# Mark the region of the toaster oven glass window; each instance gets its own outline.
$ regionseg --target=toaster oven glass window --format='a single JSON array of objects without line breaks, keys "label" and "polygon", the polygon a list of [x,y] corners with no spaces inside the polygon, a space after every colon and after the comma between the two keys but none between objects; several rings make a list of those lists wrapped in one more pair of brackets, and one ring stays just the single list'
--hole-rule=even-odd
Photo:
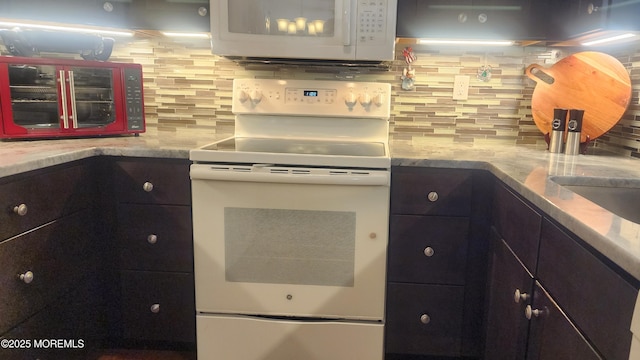
[{"label": "toaster oven glass window", "polygon": [[229,22],[229,33],[256,34],[280,36],[334,37],[334,30],[335,16],[337,12],[335,0],[236,0],[228,2]]},{"label": "toaster oven glass window", "polygon": [[71,69],[73,80],[73,99],[75,99],[75,113],[78,128],[91,128],[105,126],[115,122],[115,114],[113,76],[113,71],[110,69],[87,68],[77,67]]},{"label": "toaster oven glass window", "polygon": [[56,75],[56,67],[48,65],[9,65],[9,80],[13,118],[14,123],[18,125],[29,129],[48,128],[60,128],[59,114],[60,114],[59,108]]}]

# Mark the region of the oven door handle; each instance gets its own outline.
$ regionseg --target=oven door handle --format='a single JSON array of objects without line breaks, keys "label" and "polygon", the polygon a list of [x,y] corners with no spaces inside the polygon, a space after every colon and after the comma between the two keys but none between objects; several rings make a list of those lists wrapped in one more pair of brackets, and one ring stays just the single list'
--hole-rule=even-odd
[{"label": "oven door handle", "polygon": [[274,173],[267,171],[239,171],[222,169],[200,164],[192,164],[190,170],[190,179],[195,180],[232,181],[274,183],[307,184],[338,185],[369,186],[389,186],[390,182],[390,175],[388,171],[334,171],[336,172],[327,171],[320,173],[311,173],[299,174],[278,172]]}]

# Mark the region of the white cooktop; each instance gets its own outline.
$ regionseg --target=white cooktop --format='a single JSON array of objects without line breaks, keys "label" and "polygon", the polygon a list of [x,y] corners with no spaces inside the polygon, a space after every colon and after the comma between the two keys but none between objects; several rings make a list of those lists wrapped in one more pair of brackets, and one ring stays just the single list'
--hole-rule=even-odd
[{"label": "white cooktop", "polygon": [[246,79],[234,81],[232,109],[236,115],[235,136],[190,151],[190,160],[197,162],[253,163],[301,166],[348,167],[390,169],[390,157],[388,147],[388,121],[390,113],[390,85],[381,83],[335,81]]}]

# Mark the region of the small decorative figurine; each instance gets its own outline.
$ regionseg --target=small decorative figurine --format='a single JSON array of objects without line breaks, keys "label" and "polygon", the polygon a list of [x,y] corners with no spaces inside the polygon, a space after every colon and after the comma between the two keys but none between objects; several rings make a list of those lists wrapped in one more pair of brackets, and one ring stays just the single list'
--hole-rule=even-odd
[{"label": "small decorative figurine", "polygon": [[411,64],[413,62],[417,59],[411,47],[406,47],[403,51],[403,56],[404,56],[407,67],[403,69],[403,72],[401,77],[402,81],[402,85],[401,86],[403,90],[413,90],[415,81],[415,69],[412,69]]}]

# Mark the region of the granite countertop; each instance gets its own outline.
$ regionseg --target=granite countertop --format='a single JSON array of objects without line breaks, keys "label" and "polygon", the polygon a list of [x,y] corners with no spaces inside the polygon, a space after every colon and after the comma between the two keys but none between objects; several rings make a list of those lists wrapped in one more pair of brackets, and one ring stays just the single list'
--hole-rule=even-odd
[{"label": "granite countertop", "polygon": [[[390,144],[393,165],[482,169],[489,171],[524,197],[640,281],[640,225],[619,217],[575,194],[550,180],[548,176],[578,176],[606,181],[613,179],[632,179],[640,182],[640,160],[623,157],[612,154],[596,154],[569,156],[562,154],[550,154],[545,148],[496,144],[460,144],[440,143],[426,138],[423,142],[395,141]],[[188,159],[190,150],[232,135],[182,129],[176,132],[167,132],[150,129],[136,138],[132,136],[81,139],[67,139],[0,142],[0,177],[7,176],[88,157],[103,155],[120,156],[176,158]]]}]

